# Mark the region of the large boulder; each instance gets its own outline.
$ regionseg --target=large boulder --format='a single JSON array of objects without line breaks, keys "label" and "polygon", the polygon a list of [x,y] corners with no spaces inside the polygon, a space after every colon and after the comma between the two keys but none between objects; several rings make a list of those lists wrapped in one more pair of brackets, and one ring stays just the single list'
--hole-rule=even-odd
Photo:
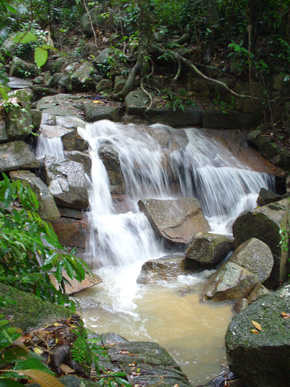
[{"label": "large boulder", "polygon": [[49,190],[54,197],[57,204],[66,207],[84,209],[88,208],[88,193],[86,183],[85,173],[83,165],[74,161],[63,159],[58,159],[53,156],[47,155],[44,162],[47,182]]},{"label": "large boulder", "polygon": [[30,171],[13,171],[9,173],[12,180],[19,180],[30,187],[36,195],[40,205],[39,214],[43,220],[54,220],[59,218],[60,214],[53,197],[45,183],[38,177]]},{"label": "large boulder", "polygon": [[78,219],[71,216],[71,217],[62,216],[58,219],[51,221],[50,222],[61,244],[68,247],[76,247],[82,249],[86,249],[86,244],[87,236],[89,229],[89,224],[87,218],[82,218]]},{"label": "large boulder", "polygon": [[60,319],[66,319],[71,315],[71,311],[61,306],[53,304],[49,302],[45,302],[35,295],[24,292],[10,286],[0,283],[0,300],[7,301],[0,304],[0,314],[1,314],[13,321],[13,325],[20,328],[25,332],[32,329],[42,328],[43,327],[53,323]]},{"label": "large boulder", "polygon": [[10,77],[28,78],[32,78],[40,74],[40,69],[34,64],[26,62],[18,57],[14,56],[11,63],[9,74]]},{"label": "large boulder", "polygon": [[228,254],[232,248],[232,241],[225,236],[202,232],[197,233],[189,244],[185,252],[185,258],[198,262],[202,266],[213,267],[220,263]]},{"label": "large boulder", "polygon": [[39,162],[31,151],[26,143],[22,141],[14,141],[3,144],[0,144],[0,171],[5,172],[15,170],[31,169],[35,169],[41,167]]},{"label": "large boulder", "polygon": [[137,279],[137,283],[142,284],[148,284],[157,283],[160,281],[164,281],[169,282],[176,279],[178,276],[186,273],[185,263],[184,256],[164,256],[164,257],[147,261],[142,265],[141,271]]},{"label": "large boulder", "polygon": [[176,244],[187,245],[197,232],[205,231],[209,231],[209,225],[202,211],[199,201],[194,198],[180,198],[182,199],[170,200],[147,199],[138,201],[138,205],[141,211],[144,212],[156,234],[170,244]]},{"label": "large boulder", "polygon": [[269,247],[265,243],[260,240],[255,238],[251,238],[251,239],[245,242],[238,247],[230,258],[230,261],[235,263],[252,272],[258,275],[259,280],[262,284],[270,276],[274,263],[273,255]]},{"label": "large boulder", "polygon": [[289,385],[290,353],[290,343],[289,339],[290,323],[289,313],[290,295],[290,284],[274,293],[254,302],[242,312],[234,317],[229,325],[225,338],[227,355],[230,369],[234,374],[250,387],[284,387]]},{"label": "large boulder", "polygon": [[277,202],[242,213],[234,222],[233,227],[234,244],[236,248],[246,241],[252,238],[258,238],[269,246],[272,252],[274,259],[274,266],[270,277],[267,281],[266,285],[270,287],[276,287],[283,283],[287,278],[289,273],[289,253],[282,253],[281,248],[281,237],[280,230],[290,224],[290,213],[289,208],[290,198],[286,198]]},{"label": "large boulder", "polygon": [[235,263],[231,262],[227,262],[211,276],[205,287],[204,292],[203,298],[218,301],[231,300],[235,300],[247,297],[259,280],[257,275],[240,266]]}]

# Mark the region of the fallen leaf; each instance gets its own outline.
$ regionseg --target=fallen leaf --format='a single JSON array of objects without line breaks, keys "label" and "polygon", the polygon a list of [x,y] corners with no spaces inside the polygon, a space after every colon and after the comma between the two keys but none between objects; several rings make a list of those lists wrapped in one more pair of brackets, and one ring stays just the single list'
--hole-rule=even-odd
[{"label": "fallen leaf", "polygon": [[102,104],[105,102],[98,100],[94,100],[93,103],[98,104]]},{"label": "fallen leaf", "polygon": [[255,334],[259,334],[259,331],[254,329],[252,329],[251,332]]},{"label": "fallen leaf", "polygon": [[33,349],[33,351],[37,354],[41,355],[44,351],[41,349],[36,347],[36,348]]},{"label": "fallen leaf", "polygon": [[288,313],[282,312],[281,315],[284,319],[290,318],[290,313]]},{"label": "fallen leaf", "polygon": [[60,366],[60,370],[66,374],[71,373],[75,373],[76,371],[72,368],[65,364],[61,364]]},{"label": "fallen leaf", "polygon": [[261,325],[257,322],[253,320],[252,321],[252,325],[259,331],[263,330],[262,329]]}]

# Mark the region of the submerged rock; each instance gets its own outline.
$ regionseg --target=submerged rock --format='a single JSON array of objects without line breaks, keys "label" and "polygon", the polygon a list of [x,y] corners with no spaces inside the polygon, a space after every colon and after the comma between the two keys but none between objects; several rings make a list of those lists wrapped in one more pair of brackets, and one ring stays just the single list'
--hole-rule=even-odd
[{"label": "submerged rock", "polygon": [[[234,317],[229,326],[226,335],[226,348],[229,365],[232,372],[248,386],[255,387],[284,387],[289,385],[289,374],[290,344],[289,340],[290,320],[288,316],[290,300],[290,285],[288,285],[273,294],[267,296],[253,303],[238,315]],[[260,330],[255,327],[255,322],[260,324]]]},{"label": "submerged rock", "polygon": [[189,243],[194,235],[198,232],[203,231],[209,231],[209,226],[207,221],[203,214],[199,201],[194,198],[180,198],[182,199],[170,200],[162,200],[152,199],[140,200],[138,203],[140,210],[145,213],[153,229],[158,236],[164,238],[166,242],[185,245]]}]

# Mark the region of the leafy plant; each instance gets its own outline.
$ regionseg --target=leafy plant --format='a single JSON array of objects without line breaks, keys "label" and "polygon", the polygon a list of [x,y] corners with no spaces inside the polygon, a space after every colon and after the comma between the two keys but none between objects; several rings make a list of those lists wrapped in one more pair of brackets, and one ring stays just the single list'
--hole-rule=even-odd
[{"label": "leafy plant", "polygon": [[[65,271],[70,279],[76,278],[79,282],[84,279],[86,273],[91,271],[82,260],[74,255],[74,251],[70,252],[65,251],[58,239],[51,225],[40,218],[37,212],[39,204],[35,195],[29,187],[24,185],[18,180],[11,182],[5,174],[3,174],[4,180],[0,182],[0,226],[1,230],[0,239],[0,281],[24,291],[31,292],[44,300],[63,305],[75,309],[74,303],[65,292],[65,284],[70,282],[65,278]],[[52,274],[56,279],[60,289],[55,288],[51,281]]]},{"label": "leafy plant", "polygon": [[166,108],[170,108],[174,111],[180,111],[180,110],[184,112],[186,107],[195,107],[196,105],[195,101],[190,100],[185,94],[186,92],[185,90],[181,89],[178,94],[173,92],[173,91],[166,89],[165,89],[161,91],[163,95],[162,97],[166,102]]}]

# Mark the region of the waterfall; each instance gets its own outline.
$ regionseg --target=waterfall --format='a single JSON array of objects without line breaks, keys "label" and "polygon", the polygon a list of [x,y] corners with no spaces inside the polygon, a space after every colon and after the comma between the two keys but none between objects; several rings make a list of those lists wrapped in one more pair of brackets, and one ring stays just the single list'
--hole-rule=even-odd
[{"label": "waterfall", "polygon": [[[244,210],[254,208],[260,188],[270,188],[273,184],[273,177],[267,174],[253,171],[233,154],[227,146],[205,131],[192,128],[178,130],[164,125],[154,125],[150,126],[115,123],[103,120],[78,129],[79,134],[90,143],[92,162],[92,177],[90,183],[90,217],[91,229],[89,247],[90,265],[97,261],[100,266],[125,265],[136,262],[141,262],[165,254],[164,250],[156,239],[146,218],[138,209],[137,200],[147,198],[171,199],[179,197],[198,197],[213,232],[230,235],[232,222]],[[108,144],[114,148],[118,154],[121,169],[126,185],[126,199],[131,210],[121,215],[115,212],[110,192],[109,179],[103,163],[99,156],[99,149],[104,144]]]}]

